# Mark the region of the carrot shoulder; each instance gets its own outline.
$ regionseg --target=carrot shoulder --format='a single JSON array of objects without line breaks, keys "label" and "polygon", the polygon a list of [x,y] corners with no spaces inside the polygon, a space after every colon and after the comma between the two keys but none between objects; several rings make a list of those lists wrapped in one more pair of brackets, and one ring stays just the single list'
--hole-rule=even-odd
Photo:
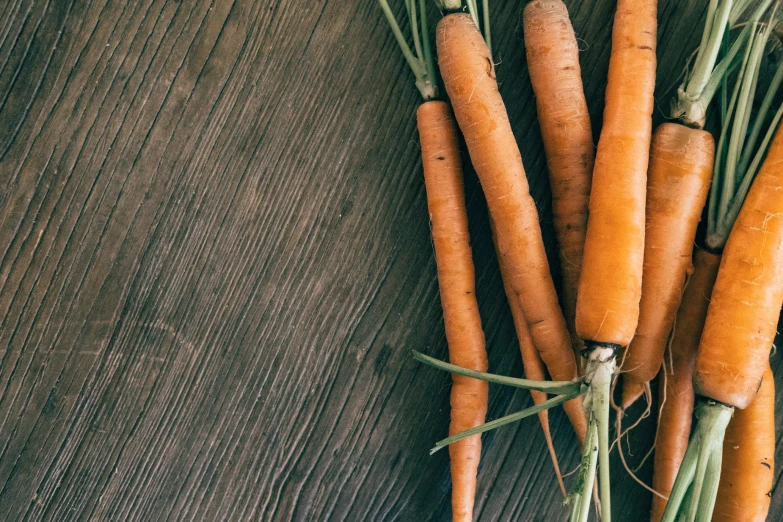
[{"label": "carrot shoulder", "polygon": [[[421,105],[417,113],[418,127],[420,135],[428,206],[430,215],[441,299],[450,360],[454,365],[485,372],[488,366],[484,335],[475,294],[475,275],[470,244],[457,130],[448,105],[444,102],[432,101]],[[472,521],[477,472],[481,451],[481,435],[476,435],[454,443],[449,447],[452,479],[452,504],[454,520]],[[488,399],[488,382],[454,374],[451,395],[451,420],[449,428],[449,435],[483,424],[486,415]]]},{"label": "carrot shoulder", "polygon": [[[655,446],[653,489],[668,497],[671,491],[688,444],[695,400],[692,381],[692,377],[696,354],[721,256],[696,248],[693,258],[694,270],[686,286],[681,305],[676,316],[676,322],[671,341],[671,367],[665,359],[661,372],[667,375],[661,377],[659,399],[664,402],[660,411]],[[666,500],[654,494],[652,503],[651,522],[661,521],[666,504]]]},{"label": "carrot shoulder", "polygon": [[694,380],[697,393],[731,406],[743,409],[751,403],[761,383],[768,361],[783,300],[783,222],[783,133],[778,129],[764,162],[752,185],[727,241],[713,293],[697,357]]},{"label": "carrot shoulder", "polygon": [[595,153],[590,118],[582,84],[578,45],[567,9],[561,0],[537,0],[527,4],[523,13],[527,64],[534,93],[547,161],[552,197],[554,225],[558,241],[562,281],[562,305],[577,360],[584,345],[576,334],[575,321],[577,289],[582,263],[590,188]]},{"label": "carrot shoulder", "polygon": [[629,344],[637,326],[642,285],[642,270],[644,251],[646,182],[651,133],[656,61],[657,0],[618,0],[612,35],[612,43],[603,126],[598,144],[589,205],[589,216],[577,299],[576,322],[577,333],[586,341],[625,346]]},{"label": "carrot shoulder", "polygon": [[[519,302],[534,342],[553,380],[572,380],[578,375],[568,332],[549,269],[535,204],[530,193],[520,153],[495,78],[494,66],[489,50],[471,17],[466,14],[449,14],[438,23],[437,42],[440,71],[453,106],[456,119],[463,133],[473,165],[479,177],[497,233],[497,249],[507,269],[508,282],[515,293],[522,297]],[[584,440],[586,422],[580,399],[574,399],[563,405],[580,439]]]},{"label": "carrot shoulder", "polygon": [[753,401],[746,409],[736,411],[727,428],[723,448],[723,463],[720,483],[712,522],[763,522],[767,519],[774,476],[775,428],[774,416],[775,404],[775,391],[774,378],[771,369],[767,368],[764,374],[760,390]]},{"label": "carrot shoulder", "polygon": [[695,234],[707,196],[711,180],[714,154],[714,140],[709,132],[674,123],[664,123],[656,130],[652,142],[647,184],[646,219],[642,289],[639,319],[636,332],[623,360],[623,407],[627,408],[649,387],[649,383],[659,371],[668,339],[674,323],[687,275],[693,270],[692,257]]}]

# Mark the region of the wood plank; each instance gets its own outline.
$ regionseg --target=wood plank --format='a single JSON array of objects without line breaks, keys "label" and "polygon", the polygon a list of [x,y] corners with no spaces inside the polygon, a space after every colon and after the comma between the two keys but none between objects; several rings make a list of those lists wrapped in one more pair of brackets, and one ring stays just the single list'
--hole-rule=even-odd
[{"label": "wood plank", "polygon": [[[413,347],[444,358],[446,351],[415,129],[416,92],[408,70],[375,2],[211,0],[8,0],[0,10],[0,520],[449,520],[449,462],[445,451],[430,457],[426,450],[447,431],[449,376],[412,362]],[[567,519],[535,419],[485,435],[476,512],[479,520],[563,520]],[[519,3],[498,1],[491,11],[499,80],[539,208],[551,261],[556,260],[544,159],[524,57]],[[485,203],[475,174],[468,171],[466,185],[477,274],[477,291],[494,372],[520,376],[521,364],[489,234]],[[568,2],[582,46],[583,73],[596,136],[600,127],[613,1]],[[697,27],[705,2],[662,0],[660,8],[658,122],[686,56],[698,43]],[[615,455],[613,466],[617,520],[646,514],[650,496],[625,476]],[[579,462],[575,441],[564,415],[555,410],[551,424],[563,469],[570,470]],[[530,405],[528,393],[490,386],[490,419]],[[631,436],[632,462],[638,462],[654,436],[654,419],[646,419]],[[776,481],[772,512],[783,513],[783,492]],[[649,462],[638,474],[649,482]]]}]

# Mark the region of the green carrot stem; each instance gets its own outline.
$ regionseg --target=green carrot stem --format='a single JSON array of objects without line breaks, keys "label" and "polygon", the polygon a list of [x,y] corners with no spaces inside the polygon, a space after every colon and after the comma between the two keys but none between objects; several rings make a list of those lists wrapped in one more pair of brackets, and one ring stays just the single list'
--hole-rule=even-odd
[{"label": "green carrot stem", "polygon": [[415,4],[416,0],[406,0],[409,6],[408,11],[411,29],[411,31],[413,38],[415,51],[419,62],[423,64],[424,60],[422,46],[418,28],[417,11]]},{"label": "green carrot stem", "polygon": [[477,27],[481,27],[478,16],[478,10],[476,0],[466,0],[468,11]]},{"label": "green carrot stem", "polygon": [[612,376],[614,372],[614,363],[610,364],[602,364],[600,372],[594,377],[591,384],[594,391],[592,407],[597,426],[598,442],[598,455],[599,487],[602,517],[603,521],[611,521],[611,513],[609,441],[609,414]]},{"label": "green carrot stem", "polygon": [[[725,70],[716,73],[716,64],[727,28],[733,0],[710,0],[701,42],[692,70],[678,90],[676,99],[672,105],[672,117],[681,119],[684,124],[700,128],[704,126],[707,107],[719,83],[721,74],[725,74]],[[708,85],[712,88],[707,90]]]},{"label": "green carrot stem", "polygon": [[428,28],[426,8],[426,0],[419,0],[420,14],[419,18],[422,36],[422,42],[424,57],[424,61],[429,79],[434,83],[436,78],[435,68]]},{"label": "green carrot stem", "polygon": [[738,171],[747,173],[754,153],[757,152],[755,148],[756,143],[760,135],[763,124],[765,120],[765,116],[769,111],[775,95],[783,79],[783,64],[778,68],[770,84],[766,94],[758,111],[760,116],[756,118],[750,134],[747,139],[745,147],[739,164]]},{"label": "green carrot stem", "polygon": [[400,49],[416,79],[415,83],[424,100],[428,101],[438,98],[438,91],[435,78],[435,73],[426,25],[426,15],[423,5],[420,10],[422,14],[421,21],[421,36],[419,32],[419,21],[416,11],[415,0],[403,0],[410,21],[416,55],[412,51],[401,30],[387,0],[378,0],[380,6],[394,35]]},{"label": "green carrot stem", "polygon": [[526,409],[458,433],[440,441],[429,451],[431,455],[443,448],[453,443],[468,437],[498,428],[507,424],[517,421],[558,405],[582,395],[585,391],[580,389],[579,391],[566,395],[559,395]]},{"label": "green carrot stem", "polygon": [[725,208],[732,197],[736,186],[737,168],[741,150],[747,133],[747,128],[754,98],[758,67],[760,60],[759,48],[763,49],[762,35],[756,35],[750,48],[751,52],[747,64],[747,71],[743,78],[737,103],[737,107],[732,126],[728,144],[728,149],[721,194],[719,202],[721,208]]},{"label": "green carrot stem", "polygon": [[689,445],[681,463],[671,492],[661,522],[674,522],[681,505],[688,505],[692,496],[692,485],[700,450],[700,446],[694,438]]},{"label": "green carrot stem", "polygon": [[706,441],[702,441],[696,467],[695,474],[691,488],[692,490],[692,495],[690,502],[687,506],[686,520],[695,520],[699,505],[701,503],[702,495],[707,468],[711,455],[710,451],[711,447]]},{"label": "green carrot stem", "polygon": [[[740,210],[749,189],[752,181],[766,152],[768,145],[776,130],[783,115],[783,103],[774,116],[750,166],[749,166],[741,184],[736,193],[724,222],[733,224]],[[727,238],[731,227],[723,226],[719,232],[723,244]]]},{"label": "green carrot stem", "polygon": [[731,12],[729,18],[729,22],[730,26],[735,25],[742,13],[745,11],[752,1],[753,0],[737,0],[732,7]]},{"label": "green carrot stem", "polygon": [[[599,493],[601,504],[602,520],[611,522],[610,472],[609,461],[609,414],[611,387],[612,378],[616,369],[615,349],[599,345],[591,348],[585,368],[584,380],[589,386],[584,402],[584,408],[588,413],[590,425],[596,430],[597,438],[597,451],[599,479]],[[590,501],[589,496],[581,500],[589,505]],[[580,511],[578,517],[586,516],[584,511]],[[582,521],[586,519],[580,518],[576,520]]]},{"label": "green carrot stem", "polygon": [[402,52],[409,66],[417,77],[421,72],[421,64],[417,58],[413,54],[409,46],[404,37],[395,17],[388,4],[387,0],[378,0],[381,7]]},{"label": "green carrot stem", "polygon": [[[751,32],[752,27],[746,27],[740,34],[721,60],[715,67],[713,72],[703,90],[700,98],[705,109],[713,98],[719,85],[726,85],[726,77],[741,63],[741,56],[739,52],[745,46],[745,41]],[[724,41],[729,42],[725,36],[728,33],[724,33]],[[721,118],[722,123],[725,118],[725,116]]]},{"label": "green carrot stem", "polygon": [[482,0],[483,29],[485,41],[490,52],[490,54],[492,53],[491,32],[490,28],[489,7],[489,0]]},{"label": "green carrot stem", "polygon": [[[746,45],[746,49],[718,144],[709,204],[706,242],[708,247],[719,251],[724,246],[752,182],[765,155],[770,140],[780,120],[779,111],[774,116],[761,141],[759,139],[775,96],[783,82],[783,67],[779,67],[769,86],[758,111],[753,111],[762,60],[766,51],[766,45],[773,29],[778,1],[769,15],[769,22],[763,25],[755,21]],[[753,18],[759,18],[764,13],[759,10],[772,2],[768,0],[754,12]],[[743,33],[749,29],[750,25],[744,28]]]},{"label": "green carrot stem", "polygon": [[596,467],[598,462],[599,450],[597,428],[594,418],[591,417],[586,437],[574,499],[574,505],[571,516],[571,522],[586,522],[588,518],[589,514],[590,501],[594,483]]},{"label": "green carrot stem", "polygon": [[[702,401],[696,407],[697,424],[688,446],[662,518],[662,522],[684,521],[689,522],[705,522],[711,519],[719,480],[725,431],[734,411],[733,407],[711,401]],[[683,501],[689,496],[687,504]]]},{"label": "green carrot stem", "polygon": [[702,492],[696,515],[696,522],[711,522],[718,489],[719,485],[722,465],[722,446],[723,438],[721,438],[720,450],[712,452],[706,469],[704,485],[702,487]]},{"label": "green carrot stem", "polygon": [[710,244],[710,223],[714,226],[719,218],[719,213],[722,187],[726,184],[726,176],[724,172],[728,161],[729,131],[730,127],[737,118],[735,109],[744,77],[747,71],[747,65],[750,55],[756,30],[749,26],[744,29],[749,31],[744,55],[728,107],[726,120],[719,138],[715,163],[713,170],[713,181],[711,186],[708,207],[708,230],[707,245],[711,248],[719,248]]},{"label": "green carrot stem", "polygon": [[436,368],[452,373],[482,380],[498,384],[562,395],[581,394],[581,391],[584,386],[580,380],[570,381],[540,381],[515,378],[482,372],[454,365],[431,357],[414,350],[413,353],[414,359]]},{"label": "green carrot stem", "polygon": [[709,80],[716,62],[725,31],[727,27],[732,1],[728,0],[711,0],[709,8],[701,45],[697,55],[693,70],[687,82],[686,93],[692,96],[699,96]]}]

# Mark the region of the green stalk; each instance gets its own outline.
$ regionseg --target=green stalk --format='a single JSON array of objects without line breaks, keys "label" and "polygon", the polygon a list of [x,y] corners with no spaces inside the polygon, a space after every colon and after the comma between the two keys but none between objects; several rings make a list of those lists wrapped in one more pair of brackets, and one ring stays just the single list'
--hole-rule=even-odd
[{"label": "green stalk", "polygon": [[415,4],[415,0],[405,0],[408,6],[408,14],[410,22],[412,37],[413,35],[414,46],[418,60],[421,64],[424,61],[417,20],[417,10]]},{"label": "green stalk", "polygon": [[[723,75],[722,75],[719,82],[721,95],[720,98],[720,123],[722,129],[725,126],[727,117],[728,103],[728,86],[727,79],[728,73]],[[724,32],[724,37],[722,49],[725,57],[729,52],[729,34]]]},{"label": "green stalk", "polygon": [[492,54],[491,33],[490,29],[489,6],[489,0],[482,0],[483,29],[485,41],[490,52],[490,56]]},{"label": "green stalk", "polygon": [[[751,33],[751,26],[747,26],[740,34],[724,57],[715,68],[701,95],[701,99],[706,101],[705,109],[714,96],[719,85],[726,86],[726,77],[740,64],[741,60],[739,52],[745,45],[745,41]],[[722,123],[725,118],[725,114],[721,119]]]},{"label": "green stalk", "polygon": [[478,6],[476,0],[468,0],[468,8],[469,12],[475,23],[478,28],[482,27],[479,21]]},{"label": "green stalk", "polygon": [[[745,53],[719,141],[715,164],[709,204],[706,242],[709,249],[720,250],[724,246],[749,189],[780,119],[776,113],[762,140],[759,140],[774,98],[783,83],[783,67],[778,69],[769,86],[758,111],[753,111],[761,66],[767,43],[773,29],[778,2],[776,2],[768,23],[762,28],[758,28],[758,22],[754,22],[754,28],[747,39]],[[756,9],[752,18],[760,18],[763,14],[762,8],[771,4],[769,0]],[[751,27],[747,25],[743,33]]]},{"label": "green stalk", "polygon": [[737,0],[732,7],[731,12],[729,18],[729,22],[730,26],[734,26],[737,22],[742,13],[746,10],[749,5],[751,4],[752,0]]},{"label": "green stalk", "polygon": [[679,471],[665,510],[661,522],[683,521],[688,522],[707,522],[711,519],[717,490],[719,482],[725,431],[734,411],[733,407],[711,401],[702,401],[696,408],[697,424]]},{"label": "green stalk", "polygon": [[402,52],[411,69],[417,77],[421,74],[421,64],[417,58],[413,54],[403,35],[394,15],[389,6],[387,0],[378,0],[381,7]]},{"label": "green stalk", "polygon": [[413,355],[415,360],[436,368],[452,373],[482,380],[489,382],[520,388],[545,392],[551,394],[568,395],[576,393],[578,394],[583,386],[582,382],[578,380],[572,381],[540,381],[515,378],[486,373],[450,364],[428,356],[414,350]]},{"label": "green stalk", "polygon": [[666,508],[662,517],[661,522],[674,522],[676,518],[681,505],[688,505],[692,496],[692,484],[695,474],[698,457],[700,450],[699,442],[694,435],[688,446],[685,454],[679,468],[677,476],[668,500]]},{"label": "green stalk", "polygon": [[755,88],[760,58],[759,48],[763,49],[766,42],[761,38],[756,37],[751,47],[752,51],[747,65],[748,69],[743,78],[729,141],[727,157],[720,200],[720,207],[725,208],[730,201],[736,188],[736,172],[741,150],[743,146],[747,132],[747,128],[755,92]]},{"label": "green stalk", "polygon": [[591,417],[587,432],[578,481],[577,482],[577,488],[574,497],[574,504],[571,515],[570,522],[586,522],[589,515],[589,511],[591,495],[595,478],[595,474],[599,453],[599,447],[597,441],[597,426]]},{"label": "green stalk", "polygon": [[583,463],[587,462],[588,475],[584,481],[584,487],[577,486],[576,505],[572,511],[571,522],[583,522],[587,520],[596,468],[597,464],[599,476],[599,493],[601,504],[602,520],[611,522],[611,510],[609,452],[609,411],[611,396],[611,381],[616,369],[615,349],[604,345],[594,345],[589,353],[584,375],[584,380],[588,387],[583,406],[589,418],[588,433],[594,433],[595,440],[591,439],[590,444],[586,442],[583,453]]},{"label": "green stalk", "polygon": [[[681,119],[684,124],[701,128],[705,125],[706,110],[719,83],[722,73],[716,74],[716,64],[727,27],[733,2],[729,0],[711,0],[709,6],[702,38],[693,69],[678,90],[677,97],[672,106],[672,117]],[[709,90],[705,89],[709,85],[713,87]]]},{"label": "green stalk", "polygon": [[696,465],[695,476],[691,488],[692,496],[688,505],[686,519],[689,520],[695,520],[698,507],[701,502],[703,489],[707,467],[711,457],[710,446],[705,440],[702,440]]},{"label": "green stalk", "polygon": [[[769,144],[778,126],[783,115],[783,103],[774,116],[768,129],[757,151],[755,156],[744,177],[741,184],[736,193],[725,219],[726,224],[733,224],[740,211],[745,198],[762,160],[766,153]],[[722,226],[717,233],[718,240],[724,244],[728,237],[731,226]]]},{"label": "green stalk", "polygon": [[[755,149],[756,142],[760,134],[765,118],[757,116],[750,134],[748,137],[738,169],[739,172],[747,172],[751,161],[752,155]],[[783,66],[779,66],[771,82],[768,90],[759,109],[759,115],[765,115],[768,113],[776,93],[783,80]]]},{"label": "green stalk", "polygon": [[711,522],[718,489],[719,485],[722,465],[722,449],[723,441],[725,437],[721,436],[720,440],[719,451],[715,451],[710,455],[708,464],[705,475],[705,481],[702,490],[701,500],[699,503],[696,515],[695,522]]},{"label": "green stalk", "polygon": [[710,237],[710,227],[718,223],[719,215],[719,202],[721,198],[719,194],[726,182],[724,171],[727,163],[728,137],[728,131],[730,123],[736,120],[735,112],[740,90],[747,68],[747,64],[751,53],[755,30],[749,26],[745,29],[749,31],[747,45],[738,77],[736,81],[728,107],[726,120],[719,139],[713,174],[713,181],[710,190],[708,209],[708,223],[707,246],[711,248],[719,248],[711,244]]},{"label": "green stalk", "polygon": [[489,431],[533,415],[568,401],[574,399],[586,392],[586,391],[581,389],[579,391],[565,395],[558,395],[539,404],[526,409],[458,433],[440,441],[430,450],[430,455],[451,444],[458,441],[484,432]]},{"label": "green stalk", "polygon": [[415,83],[425,102],[438,98],[438,91],[435,76],[435,72],[427,29],[426,19],[426,11],[422,0],[420,5],[421,21],[417,15],[416,0],[404,0],[405,9],[409,19],[414,42],[415,56],[405,38],[387,0],[378,0],[381,8],[394,35],[400,49],[416,79]]},{"label": "green stalk", "polygon": [[609,415],[612,377],[615,369],[614,358],[610,364],[602,364],[599,371],[591,382],[594,393],[592,406],[597,425],[598,441],[598,451],[599,489],[601,505],[602,518],[607,521],[611,520],[610,470],[609,447]]},{"label": "green stalk", "polygon": [[422,37],[424,58],[424,62],[426,67],[428,76],[433,83],[435,82],[436,76],[435,68],[428,28],[426,8],[426,0],[419,0],[420,14],[420,22]]},{"label": "green stalk", "polygon": [[695,62],[693,71],[688,80],[685,91],[688,95],[697,97],[701,94],[709,79],[715,65],[727,25],[732,4],[732,0],[711,0],[709,8],[701,45]]}]

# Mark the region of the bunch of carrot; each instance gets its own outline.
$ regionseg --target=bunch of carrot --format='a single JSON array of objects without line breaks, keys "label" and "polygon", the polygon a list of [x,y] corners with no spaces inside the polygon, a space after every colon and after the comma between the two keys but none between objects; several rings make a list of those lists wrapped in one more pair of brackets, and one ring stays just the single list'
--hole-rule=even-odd
[{"label": "bunch of carrot", "polygon": [[[415,359],[452,373],[450,436],[436,444],[433,452],[449,445],[453,488],[452,505],[454,520],[472,520],[482,432],[538,413],[561,487],[565,493],[548,427],[547,408],[562,403],[584,451],[576,487],[570,496],[572,521],[586,521],[597,474],[601,517],[611,521],[609,434],[613,382],[622,367],[622,393],[618,417],[641,396],[651,399],[650,381],[661,371],[661,407],[656,443],[653,520],[711,520],[717,488],[728,501],[718,504],[715,515],[731,521],[732,513],[767,512],[756,483],[742,478],[760,457],[771,471],[774,423],[769,420],[774,394],[768,356],[783,297],[783,176],[783,133],[769,145],[783,111],[765,119],[783,72],[776,75],[752,127],[750,115],[760,64],[776,11],[761,23],[773,0],[754,7],[736,39],[729,33],[752,4],[751,0],[711,0],[699,52],[671,108],[674,121],[651,132],[656,63],[657,2],[653,0],[617,0],[603,126],[595,148],[581,78],[577,41],[562,0],[532,0],[523,13],[527,59],[547,159],[562,276],[560,297],[551,276],[535,204],[497,82],[491,52],[488,1],[443,0],[435,38],[439,72],[451,106],[440,100],[425,0],[403,0],[414,46],[410,46],[386,0],[379,0],[424,100],[417,113],[427,197],[450,364],[414,351]],[[499,265],[518,338],[527,380],[488,374],[483,328],[478,311],[459,148],[460,130],[486,198]],[[532,390],[535,406],[485,424],[488,381]],[[721,93],[719,146],[704,128],[714,96]],[[692,249],[711,184],[706,248]],[[697,402],[697,429],[688,447],[695,393],[709,400]],[[731,422],[724,444],[723,432],[735,407],[741,410]],[[721,452],[727,461],[721,478]]]}]

